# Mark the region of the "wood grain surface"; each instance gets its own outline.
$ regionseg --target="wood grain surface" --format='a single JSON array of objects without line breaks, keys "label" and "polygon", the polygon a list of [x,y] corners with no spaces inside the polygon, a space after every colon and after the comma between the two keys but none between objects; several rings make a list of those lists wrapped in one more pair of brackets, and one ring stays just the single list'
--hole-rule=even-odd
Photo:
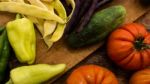
[{"label": "wood grain surface", "polygon": [[[67,71],[80,62],[87,57],[96,50],[104,43],[102,42],[86,47],[78,49],[72,49],[68,47],[65,43],[65,39],[64,38],[59,41],[53,45],[54,46],[50,49],[47,49],[46,45],[45,45],[43,40],[39,32],[36,32],[37,40],[36,57],[36,62],[34,63],[43,63],[52,64],[63,63],[67,64],[67,66],[66,71]],[[148,8],[141,7],[141,6],[138,1],[139,0],[114,0],[113,2],[106,6],[118,5],[122,5],[126,8],[127,12],[126,19],[124,23],[129,23],[134,21],[141,16],[147,11],[148,11]],[[6,23],[14,18],[14,14],[12,15],[13,14],[4,13],[0,13],[0,24],[2,25],[6,24]],[[51,80],[46,84],[50,84],[53,80]]]}]

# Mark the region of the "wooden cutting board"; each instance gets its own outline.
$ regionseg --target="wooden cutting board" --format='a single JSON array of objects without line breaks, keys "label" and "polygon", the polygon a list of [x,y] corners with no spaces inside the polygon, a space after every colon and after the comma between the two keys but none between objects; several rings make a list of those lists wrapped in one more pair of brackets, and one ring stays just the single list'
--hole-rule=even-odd
[{"label": "wooden cutting board", "polygon": [[[56,43],[55,43],[51,49],[47,49],[46,45],[45,45],[43,40],[39,32],[36,32],[37,40],[36,57],[36,62],[34,63],[43,63],[52,64],[63,63],[67,64],[66,72],[68,70],[77,64],[88,56],[101,46],[104,43],[102,42],[101,42],[97,44],[90,46],[78,49],[72,49],[67,46],[64,39],[62,39]],[[106,6],[118,5],[122,5],[126,8],[127,12],[126,19],[124,23],[129,23],[134,21],[141,16],[147,11],[148,11],[148,8],[144,8],[139,4],[138,0],[114,0],[113,2]],[[13,20],[14,16],[13,18],[14,15],[6,13],[0,13],[0,24],[3,25],[7,22],[11,20]],[[52,80],[47,83],[49,84],[53,81]]]},{"label": "wooden cutting board", "polygon": [[[41,38],[42,38],[38,33],[37,36],[37,52],[36,63],[46,63],[51,64],[62,63],[66,63],[67,65],[67,70],[71,68],[85,58],[90,54],[100,47],[103,42],[101,42],[97,44],[90,46],[78,49],[72,49],[68,47],[65,43],[64,39],[62,39],[56,43],[54,44],[52,48],[48,50],[46,46]],[[119,4],[124,6],[127,10],[127,14],[126,18],[125,23],[133,22],[134,21],[139,17],[144,14],[147,10],[147,9],[141,7],[139,3],[138,4],[138,0],[117,0],[111,3],[111,5],[114,5]]]}]

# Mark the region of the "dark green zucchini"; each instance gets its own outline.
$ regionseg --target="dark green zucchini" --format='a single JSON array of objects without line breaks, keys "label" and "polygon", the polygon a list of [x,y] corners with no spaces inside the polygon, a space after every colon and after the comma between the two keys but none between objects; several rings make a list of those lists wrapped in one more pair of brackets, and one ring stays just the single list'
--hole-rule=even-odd
[{"label": "dark green zucchini", "polygon": [[95,13],[92,17],[88,24],[84,27],[84,29],[79,32],[75,32],[75,31],[70,34],[67,39],[67,43],[72,47],[75,47],[76,48],[84,46],[98,42],[104,39],[109,33],[115,29],[120,25],[122,24],[125,18],[126,12],[125,8],[124,7],[119,5],[120,6],[114,6],[107,8]]},{"label": "dark green zucchini", "polygon": [[2,27],[0,27],[0,84],[3,84],[4,80],[4,79],[6,76],[6,70],[8,63],[8,62],[10,55],[10,47],[7,35],[6,29]]}]

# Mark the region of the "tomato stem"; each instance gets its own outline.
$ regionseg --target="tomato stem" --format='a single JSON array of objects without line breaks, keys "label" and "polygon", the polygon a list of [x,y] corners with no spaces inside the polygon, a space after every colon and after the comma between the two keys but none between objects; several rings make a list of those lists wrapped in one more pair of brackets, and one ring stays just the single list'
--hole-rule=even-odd
[{"label": "tomato stem", "polygon": [[144,45],[143,42],[144,38],[142,37],[138,37],[135,41],[134,43],[135,49],[140,50],[142,49]]},{"label": "tomato stem", "polygon": [[145,44],[144,43],[143,50],[146,49],[150,49],[150,44]]},{"label": "tomato stem", "polygon": [[150,49],[150,45],[143,42],[144,40],[144,38],[142,37],[138,37],[135,41],[134,43],[135,49],[139,50],[137,51],[148,49]]}]

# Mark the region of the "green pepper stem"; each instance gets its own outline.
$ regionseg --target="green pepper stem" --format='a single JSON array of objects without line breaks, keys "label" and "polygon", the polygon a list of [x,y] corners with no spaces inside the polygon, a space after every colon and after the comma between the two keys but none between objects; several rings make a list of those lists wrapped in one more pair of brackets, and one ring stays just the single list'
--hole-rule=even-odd
[{"label": "green pepper stem", "polygon": [[11,79],[8,79],[10,80],[5,83],[6,84],[13,84],[13,83]]},{"label": "green pepper stem", "polygon": [[16,19],[20,19],[21,17],[21,15],[20,14],[16,14]]}]

